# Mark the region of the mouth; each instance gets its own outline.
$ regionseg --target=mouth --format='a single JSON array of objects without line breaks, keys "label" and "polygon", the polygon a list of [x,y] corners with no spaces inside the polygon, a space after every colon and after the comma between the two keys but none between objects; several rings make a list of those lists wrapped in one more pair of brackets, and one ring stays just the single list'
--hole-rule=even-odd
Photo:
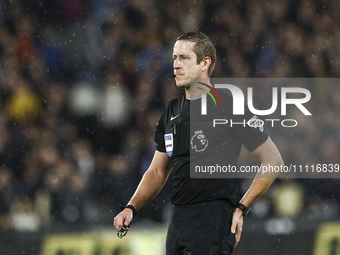
[{"label": "mouth", "polygon": [[175,76],[176,74],[176,77],[181,76],[185,76],[182,74],[177,74],[176,72]]}]

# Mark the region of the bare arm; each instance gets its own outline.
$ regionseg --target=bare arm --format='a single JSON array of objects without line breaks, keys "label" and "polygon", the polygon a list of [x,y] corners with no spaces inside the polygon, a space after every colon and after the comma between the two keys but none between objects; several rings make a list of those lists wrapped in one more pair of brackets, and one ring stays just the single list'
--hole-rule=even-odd
[{"label": "bare arm", "polygon": [[[149,202],[160,192],[164,185],[171,171],[171,162],[167,154],[162,152],[156,151],[153,159],[148,169],[144,175],[137,188],[134,194],[128,204],[133,205],[138,212],[141,208]],[[132,211],[133,210],[126,208],[114,218],[114,225],[118,231],[120,230],[122,225],[124,224],[128,226],[132,220]]]},{"label": "bare arm", "polygon": [[[277,177],[279,173],[270,173],[262,174],[262,166],[283,166],[283,162],[280,154],[278,150],[275,145],[269,137],[268,139],[252,153],[259,158],[262,164],[260,171],[254,179],[252,184],[246,193],[243,197],[240,202],[248,207],[252,205],[270,186]],[[232,233],[235,233],[235,240],[236,238],[235,248],[241,237],[242,230],[243,220],[243,212],[238,208],[234,211],[231,230]]]},{"label": "bare arm", "polygon": [[[277,177],[279,173],[270,173],[262,174],[262,166],[259,172],[255,178],[252,184],[240,202],[244,204],[244,205],[248,207],[252,205],[270,186]],[[283,162],[280,154],[275,145],[269,137],[266,142],[257,148],[253,153],[253,154],[259,158],[263,166],[283,166]]]}]

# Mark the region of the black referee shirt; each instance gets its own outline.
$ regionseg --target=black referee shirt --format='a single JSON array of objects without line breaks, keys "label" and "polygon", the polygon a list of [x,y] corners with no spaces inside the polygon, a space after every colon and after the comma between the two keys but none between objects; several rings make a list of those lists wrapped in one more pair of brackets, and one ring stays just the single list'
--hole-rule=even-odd
[{"label": "black referee shirt", "polygon": [[[171,202],[175,205],[182,205],[215,200],[226,200],[234,206],[237,202],[237,188],[238,180],[230,178],[222,178],[218,179],[214,178],[190,178],[190,152],[191,154],[191,159],[196,158],[204,160],[200,153],[200,149],[206,148],[194,148],[190,143],[194,136],[205,131],[200,129],[200,122],[207,122],[212,121],[212,115],[201,116],[199,111],[191,112],[192,115],[190,119],[190,107],[195,107],[195,109],[201,109],[201,99],[189,100],[184,96],[172,100],[165,108],[156,128],[155,140],[156,144],[156,150],[162,152],[166,152],[172,161],[172,195]],[[250,151],[254,150],[266,140],[268,136],[263,130],[248,126],[244,127],[239,125],[220,125],[214,129],[214,134],[204,134],[209,136],[209,145],[214,144],[214,146],[206,146],[207,150],[211,150],[209,160],[213,159],[221,165],[235,165],[236,167],[242,144]],[[223,107],[216,107],[211,100],[208,99],[207,109],[215,109],[214,117],[228,120],[232,119],[236,122],[240,122],[245,119],[249,120],[255,116],[246,109],[245,115],[239,116],[232,115],[232,97],[227,91],[219,90],[222,93],[219,93],[223,103]],[[198,126],[196,130],[193,126]]]}]

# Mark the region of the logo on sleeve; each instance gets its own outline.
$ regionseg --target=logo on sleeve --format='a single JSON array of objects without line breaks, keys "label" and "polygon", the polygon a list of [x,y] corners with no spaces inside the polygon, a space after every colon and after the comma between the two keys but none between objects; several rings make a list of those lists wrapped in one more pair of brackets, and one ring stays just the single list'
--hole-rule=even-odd
[{"label": "logo on sleeve", "polygon": [[165,134],[164,137],[166,151],[169,157],[171,157],[173,152],[173,134],[171,133],[167,133],[169,134]]},{"label": "logo on sleeve", "polygon": [[251,127],[256,128],[258,128],[262,133],[264,130],[264,122],[255,115],[246,123]]},{"label": "logo on sleeve", "polygon": [[194,132],[194,136],[192,137],[190,142],[192,149],[193,149],[197,152],[201,152],[205,150],[207,148],[208,144],[208,140],[205,135],[204,135],[202,130],[198,130]]}]

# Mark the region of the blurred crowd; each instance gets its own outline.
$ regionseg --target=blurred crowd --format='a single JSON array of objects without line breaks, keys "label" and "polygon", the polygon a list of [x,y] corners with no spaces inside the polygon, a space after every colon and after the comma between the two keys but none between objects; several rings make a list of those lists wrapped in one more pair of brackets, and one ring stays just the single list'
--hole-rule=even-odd
[{"label": "blurred crowd", "polygon": [[[199,30],[209,35],[216,44],[218,57],[213,77],[307,77],[332,78],[340,76],[340,2],[320,0],[223,1],[217,0],[204,1],[72,0],[33,1],[19,0],[0,0],[0,233],[7,233],[14,230],[30,231],[56,224],[111,222],[114,214],[128,201],[151,160],[155,149],[153,138],[156,124],[165,104],[183,92],[176,89],[172,76],[172,49],[175,39],[185,31]],[[340,145],[340,122],[336,117],[339,111],[340,89],[334,84],[315,84],[310,86],[315,104],[310,106],[313,110],[313,119],[302,119],[298,129],[272,133],[273,137],[286,163],[339,163]],[[256,205],[251,217],[286,216],[294,217],[306,212],[313,216],[323,217],[331,211],[333,216],[339,209],[338,179],[290,179],[277,181],[271,190]],[[165,209],[169,202],[169,190],[167,186],[162,194],[140,216],[163,222]],[[287,204],[288,199],[293,206]]]}]

